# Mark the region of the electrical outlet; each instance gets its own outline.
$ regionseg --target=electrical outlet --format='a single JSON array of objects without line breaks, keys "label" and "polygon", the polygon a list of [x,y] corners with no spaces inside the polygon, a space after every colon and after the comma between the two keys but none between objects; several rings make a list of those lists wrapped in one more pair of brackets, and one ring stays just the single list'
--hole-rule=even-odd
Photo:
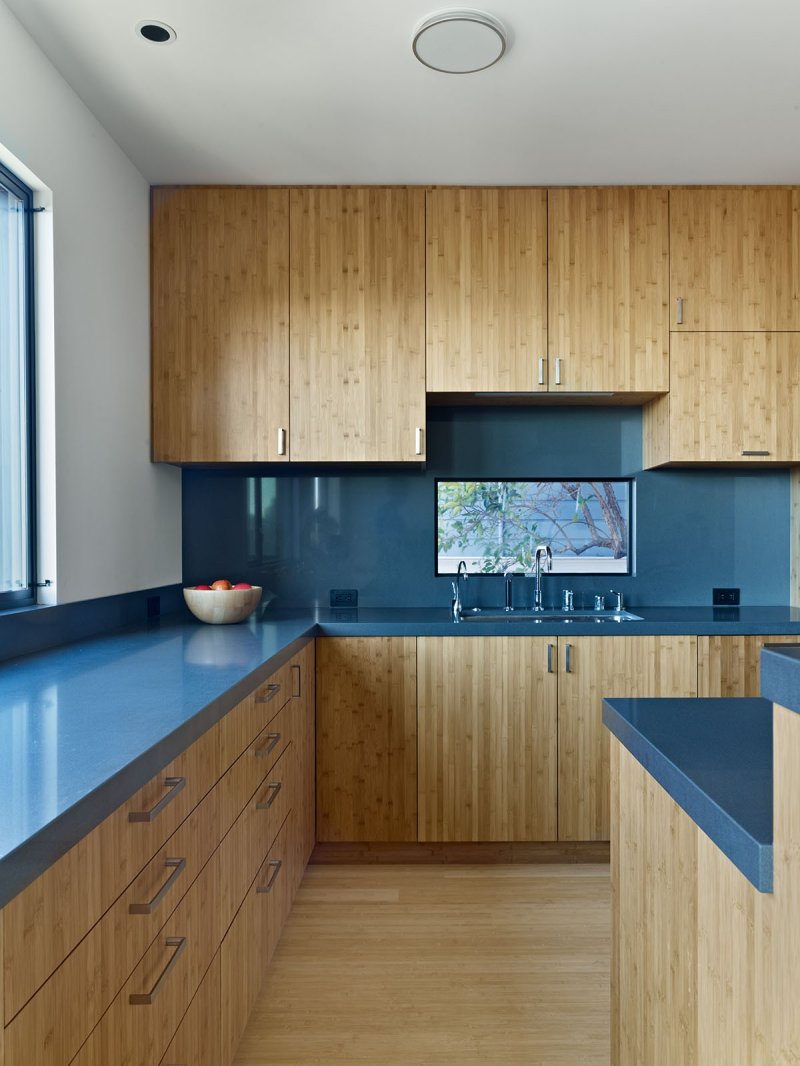
[{"label": "electrical outlet", "polygon": [[358,589],[330,589],[330,606],[333,608],[354,608],[358,606]]},{"label": "electrical outlet", "polygon": [[740,602],[740,589],[736,587],[731,588],[712,588],[712,606],[739,606]]}]

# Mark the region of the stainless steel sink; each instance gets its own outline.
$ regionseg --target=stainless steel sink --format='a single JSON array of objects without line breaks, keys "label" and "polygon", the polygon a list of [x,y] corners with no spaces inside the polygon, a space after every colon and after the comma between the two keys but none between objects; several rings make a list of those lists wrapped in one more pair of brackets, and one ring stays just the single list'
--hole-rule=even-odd
[{"label": "stainless steel sink", "polygon": [[537,612],[525,609],[505,610],[501,608],[476,608],[462,609],[461,620],[465,622],[518,622],[543,624],[548,623],[582,623],[617,623],[642,620],[641,616],[627,611],[604,610],[600,611],[585,611],[577,610],[569,612],[554,610],[545,610]]}]

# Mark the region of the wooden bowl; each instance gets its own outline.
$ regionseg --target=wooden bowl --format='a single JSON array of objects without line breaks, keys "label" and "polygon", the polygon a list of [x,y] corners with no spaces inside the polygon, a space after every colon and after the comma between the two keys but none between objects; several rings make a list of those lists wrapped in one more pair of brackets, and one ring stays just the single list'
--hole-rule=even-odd
[{"label": "wooden bowl", "polygon": [[241,622],[250,616],[259,604],[262,594],[262,587],[254,585],[251,589],[211,590],[199,590],[193,587],[184,588],[183,592],[185,601],[192,614],[201,621],[211,624],[229,624]]}]

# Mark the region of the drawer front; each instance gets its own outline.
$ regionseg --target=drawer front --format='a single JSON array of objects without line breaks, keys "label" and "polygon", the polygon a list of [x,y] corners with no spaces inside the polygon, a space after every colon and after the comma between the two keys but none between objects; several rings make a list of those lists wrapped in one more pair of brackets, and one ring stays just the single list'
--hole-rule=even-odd
[{"label": "drawer front", "polygon": [[160,1062],[208,968],[219,945],[218,895],[219,855],[217,851],[185,896],[74,1060],[73,1066],[149,1066]]},{"label": "drawer front", "polygon": [[218,844],[217,789],[212,789],[139,875],[13,1020],[5,1032],[10,1062],[35,1063],[39,1066],[59,1066],[71,1060],[197,877]]},{"label": "drawer front", "polygon": [[161,1062],[161,1066],[218,1066],[222,1063],[221,1048],[220,1004],[221,1000],[220,969],[220,954],[218,951]]},{"label": "drawer front", "polygon": [[265,967],[270,961],[278,943],[293,900],[293,888],[292,881],[295,852],[296,816],[292,810],[283,825],[270,851],[268,862],[268,868],[264,873],[267,879],[266,883],[261,876],[255,883],[263,888],[269,886],[267,920],[266,925],[262,930],[262,949]]},{"label": "drawer front", "polygon": [[295,773],[294,746],[290,745],[253,793],[243,811],[220,846],[221,862],[220,906],[223,929],[227,929],[286,817],[291,804]]},{"label": "drawer front", "polygon": [[292,671],[292,663],[287,663],[276,671],[254,692],[233,709],[220,723],[220,766],[223,773],[244,751],[291,699],[296,683],[296,671]]},{"label": "drawer front", "polygon": [[[221,986],[224,991],[221,1008],[222,1050],[222,1064],[231,1062],[262,984],[271,954],[269,947],[271,942],[277,943],[277,937],[271,936],[270,928],[278,897],[283,890],[286,868],[282,858],[286,851],[289,819],[278,835],[267,857],[261,866],[223,942],[221,952]],[[280,902],[277,909],[282,910]]]},{"label": "drawer front", "polygon": [[220,781],[221,828],[223,836],[244,809],[253,793],[263,780],[265,775],[280,759],[293,738],[294,709],[298,701],[290,700],[257,735],[244,752],[234,763]]},{"label": "drawer front", "polygon": [[7,1025],[152,858],[207,792],[214,786],[218,777],[218,738],[215,726],[155,777],[4,908],[4,931],[5,1018]]}]

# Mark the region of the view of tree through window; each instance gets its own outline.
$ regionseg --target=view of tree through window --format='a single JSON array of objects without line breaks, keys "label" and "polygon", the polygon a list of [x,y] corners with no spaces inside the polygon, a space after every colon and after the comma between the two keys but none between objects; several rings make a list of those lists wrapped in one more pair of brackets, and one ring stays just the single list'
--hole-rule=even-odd
[{"label": "view of tree through window", "polygon": [[630,572],[630,482],[626,480],[455,481],[441,480],[436,483],[437,505],[437,574],[454,573],[463,558],[470,573],[501,574],[513,563],[526,570],[531,569],[537,544],[549,545],[553,554],[553,571],[564,574],[621,574]]}]

